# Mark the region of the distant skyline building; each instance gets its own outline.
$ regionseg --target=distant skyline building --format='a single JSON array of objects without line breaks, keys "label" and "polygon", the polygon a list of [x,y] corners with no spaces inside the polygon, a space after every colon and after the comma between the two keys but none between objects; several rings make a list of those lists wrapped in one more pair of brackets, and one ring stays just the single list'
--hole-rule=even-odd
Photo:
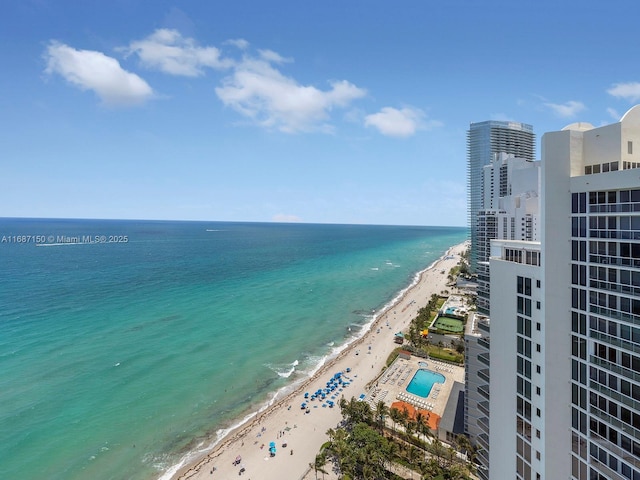
[{"label": "distant skyline building", "polygon": [[540,201],[539,196],[541,171],[539,162],[534,162],[502,153],[495,156],[489,165],[483,166],[484,190],[484,210],[478,211],[477,248],[478,269],[477,294],[477,312],[468,319],[465,334],[465,431],[471,441],[479,447],[478,461],[481,466],[477,475],[483,480],[487,480],[489,471],[490,377],[490,266],[491,244],[494,239],[515,240],[537,240],[539,236],[539,219]]},{"label": "distant skyline building", "polygon": [[542,161],[540,241],[495,240],[491,242],[490,269],[491,273],[490,334],[482,340],[489,346],[490,362],[487,391],[490,480],[508,479],[640,480],[640,105],[629,110],[618,123],[596,128],[586,123],[574,123],[560,131],[545,133],[542,139]]},{"label": "distant skyline building", "polygon": [[468,179],[468,215],[471,243],[469,262],[471,271],[478,275],[477,301],[478,313],[469,317],[465,332],[465,431],[471,441],[478,447],[479,477],[483,480],[489,479],[489,443],[490,325],[489,310],[490,306],[489,259],[491,240],[497,238],[520,238],[521,228],[532,229],[536,220],[531,216],[537,212],[540,171],[539,164],[533,164],[535,152],[535,137],[532,125],[516,122],[494,121],[471,123],[467,133]]},{"label": "distant skyline building", "polygon": [[471,124],[467,134],[467,155],[468,221],[471,237],[470,268],[472,272],[476,272],[478,267],[478,236],[477,232],[478,212],[484,209],[484,179],[483,168],[491,163],[498,154],[503,153],[510,154],[523,159],[533,161],[535,156],[535,136],[532,125],[516,122],[490,120]]},{"label": "distant skyline building", "polygon": [[489,261],[491,240],[496,239],[533,241],[539,239],[539,216],[540,162],[535,162],[500,152],[491,162],[483,168],[484,188],[483,209],[478,212],[477,223],[477,307],[479,312],[488,315],[490,306],[490,282]]}]

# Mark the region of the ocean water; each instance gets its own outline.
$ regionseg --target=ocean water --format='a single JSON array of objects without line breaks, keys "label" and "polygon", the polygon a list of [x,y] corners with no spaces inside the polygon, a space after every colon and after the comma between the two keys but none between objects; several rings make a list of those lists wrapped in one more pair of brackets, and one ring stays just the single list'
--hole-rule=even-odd
[{"label": "ocean water", "polygon": [[416,272],[427,267],[451,246],[467,239],[464,228],[137,221],[0,219],[0,478],[95,479],[150,479],[164,477],[186,454],[212,445],[229,427],[238,424],[304,379],[365,329],[375,314],[414,281]]}]

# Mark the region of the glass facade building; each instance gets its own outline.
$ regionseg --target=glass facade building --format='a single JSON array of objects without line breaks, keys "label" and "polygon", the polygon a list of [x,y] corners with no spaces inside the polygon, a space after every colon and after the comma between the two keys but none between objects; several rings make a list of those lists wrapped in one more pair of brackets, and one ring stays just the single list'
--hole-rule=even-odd
[{"label": "glass facade building", "polygon": [[483,167],[490,164],[496,155],[500,153],[510,154],[530,161],[534,160],[535,150],[535,136],[531,125],[517,122],[497,121],[484,121],[471,124],[467,134],[467,158],[468,221],[471,234],[471,244],[470,267],[472,272],[476,272],[478,264],[478,239],[477,230],[478,212],[485,208],[483,199],[484,191]]}]

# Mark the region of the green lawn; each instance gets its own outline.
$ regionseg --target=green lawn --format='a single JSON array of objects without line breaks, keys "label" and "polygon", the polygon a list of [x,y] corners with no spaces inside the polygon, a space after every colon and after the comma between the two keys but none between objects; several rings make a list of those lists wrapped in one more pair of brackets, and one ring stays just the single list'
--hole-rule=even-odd
[{"label": "green lawn", "polygon": [[461,320],[443,316],[438,317],[438,318],[433,326],[437,329],[441,331],[445,331],[450,332],[456,334],[462,333],[464,329],[464,322]]}]

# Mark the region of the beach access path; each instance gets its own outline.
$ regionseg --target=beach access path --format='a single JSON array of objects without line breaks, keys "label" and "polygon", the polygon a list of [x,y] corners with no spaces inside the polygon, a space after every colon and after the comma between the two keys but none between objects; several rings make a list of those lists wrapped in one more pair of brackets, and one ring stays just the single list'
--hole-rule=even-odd
[{"label": "beach access path", "polygon": [[[293,480],[312,479],[316,477],[310,466],[321,447],[328,439],[326,432],[331,428],[336,428],[342,418],[338,403],[341,396],[348,400],[352,397],[357,398],[368,390],[368,384],[374,380],[385,366],[387,358],[398,345],[394,341],[394,333],[407,330],[418,309],[426,305],[432,294],[438,294],[446,289],[447,276],[451,268],[458,264],[461,255],[467,247],[466,241],[451,248],[429,268],[422,272],[418,281],[413,287],[407,290],[400,300],[380,314],[367,334],[353,343],[292,393],[277,402],[246,424],[231,432],[209,452],[177,472],[172,478],[182,480],[225,479],[240,476],[250,480]],[[343,372],[350,383],[337,395],[335,408],[321,407],[322,401],[309,402],[304,399],[304,392],[313,392],[324,388],[336,372]],[[269,446],[272,441],[276,446],[276,456],[270,456]],[[300,406],[305,400],[309,406],[309,414]]]}]

